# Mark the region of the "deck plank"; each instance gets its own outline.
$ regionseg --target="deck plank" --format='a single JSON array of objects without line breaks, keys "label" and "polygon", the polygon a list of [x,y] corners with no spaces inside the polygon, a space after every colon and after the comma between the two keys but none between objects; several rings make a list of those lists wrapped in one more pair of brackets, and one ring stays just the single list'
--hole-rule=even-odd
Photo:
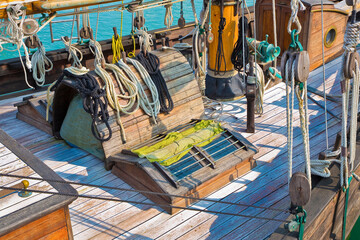
[{"label": "deck plank", "polygon": [[[129,238],[138,239],[145,238],[173,239],[177,238],[186,239],[217,239],[222,237],[230,239],[240,238],[251,239],[265,238],[280,224],[278,222],[189,211],[182,211],[172,216],[166,213],[159,208],[125,203],[109,202],[79,198],[70,205],[70,213],[75,239],[122,239]],[[224,104],[224,110],[229,113],[221,116],[221,120],[228,122],[259,148],[259,152],[255,157],[258,163],[256,168],[210,195],[209,198],[271,207],[286,208],[289,202],[287,187],[286,121],[284,84],[281,83],[265,92],[264,112],[261,117],[256,117],[256,132],[252,134],[245,133],[246,123],[246,98]],[[0,101],[0,127],[26,147],[66,180],[103,185],[131,188],[125,183],[103,168],[103,162],[79,149],[70,147],[62,141],[56,140],[49,135],[15,118],[16,112],[13,104],[21,101],[22,97]],[[311,149],[313,158],[321,151],[325,150],[324,131],[324,111],[309,100]],[[192,206],[202,209],[206,208],[212,210],[278,218],[283,219],[287,217],[287,213],[281,213],[265,210],[200,201]],[[73,185],[80,194],[108,196],[120,199],[144,202],[150,201],[141,194],[130,192],[124,192],[99,188],[93,188]],[[299,126],[298,110],[294,110],[294,168],[300,170],[303,166],[302,153],[302,138]],[[340,94],[336,67],[342,59],[336,59],[326,65],[327,69],[326,76],[327,92],[333,94]],[[18,159],[0,145],[0,170],[13,173],[17,172],[15,167]],[[309,76],[309,85],[322,91],[322,69],[315,69]],[[339,123],[329,115],[329,129],[330,143],[332,144],[335,136],[340,129]],[[328,101],[328,108],[341,116],[340,104]],[[26,171],[26,166],[18,165],[18,171]],[[322,102],[320,97],[311,95],[316,99]]]}]

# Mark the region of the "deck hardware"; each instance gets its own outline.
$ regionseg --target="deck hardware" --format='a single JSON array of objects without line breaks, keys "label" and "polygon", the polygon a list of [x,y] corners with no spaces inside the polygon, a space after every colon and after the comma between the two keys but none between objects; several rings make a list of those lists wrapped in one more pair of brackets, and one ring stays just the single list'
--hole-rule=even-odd
[{"label": "deck hardware", "polygon": [[343,68],[345,78],[349,78],[350,79],[354,77],[353,75],[353,71],[354,73],[356,67],[355,62],[360,62],[360,58],[358,52],[347,52],[344,63]]},{"label": "deck hardware", "polygon": [[205,152],[201,150],[202,149],[196,146],[194,146],[195,153],[198,152],[200,156],[203,160],[203,162],[205,162],[204,166],[211,166],[214,170],[215,168],[215,163],[214,159]]},{"label": "deck hardware", "polygon": [[304,225],[306,222],[307,212],[300,206],[298,207],[296,207],[295,212],[296,210],[295,217],[290,223],[285,224],[285,228],[288,229],[289,232],[293,232],[297,230],[299,227],[299,235],[298,239],[301,240],[303,239],[304,231]]},{"label": "deck hardware", "polygon": [[30,48],[28,49],[33,49],[37,48],[41,46],[41,43],[37,35],[32,35],[34,36],[30,36],[25,39],[25,43],[26,47]]},{"label": "deck hardware", "polygon": [[28,18],[24,20],[23,26],[22,28],[25,35],[33,35],[37,32],[39,28],[39,24],[38,23],[35,19],[29,18]]},{"label": "deck hardware", "polygon": [[153,162],[153,164],[156,168],[160,172],[162,176],[166,178],[171,184],[173,187],[177,188],[179,187],[179,183],[172,178],[174,177],[171,177],[171,173],[163,168],[158,162]]},{"label": "deck hardware", "polygon": [[29,182],[27,180],[23,180],[22,183],[24,187],[24,190],[18,192],[18,196],[23,197],[28,197],[33,193],[30,191],[25,190],[29,187]]},{"label": "deck hardware", "polygon": [[83,27],[82,29],[81,27],[79,34],[82,39],[91,39],[91,35],[93,34],[93,30],[89,27]]},{"label": "deck hardware", "polygon": [[306,174],[302,172],[295,172],[291,178],[289,186],[289,192],[292,205],[297,206],[304,206],[309,202],[311,194],[311,187],[308,179],[307,178]]},{"label": "deck hardware", "polygon": [[186,24],[185,19],[183,15],[183,2],[179,3],[181,4],[180,7],[180,18],[178,20],[178,25],[180,28],[184,28]]}]

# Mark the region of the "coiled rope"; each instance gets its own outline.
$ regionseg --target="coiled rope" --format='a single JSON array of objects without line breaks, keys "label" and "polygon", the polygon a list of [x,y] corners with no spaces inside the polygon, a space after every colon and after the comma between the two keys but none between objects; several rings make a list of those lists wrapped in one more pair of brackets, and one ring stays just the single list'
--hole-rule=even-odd
[{"label": "coiled rope", "polygon": [[136,84],[138,90],[140,107],[143,109],[146,114],[152,117],[155,124],[157,123],[156,119],[158,114],[160,110],[160,106],[158,93],[156,87],[152,81],[146,70],[138,61],[128,58],[127,59],[128,62],[134,65],[134,66],[140,74],[145,84],[149,90],[151,95],[152,101],[150,101],[140,81],[132,71],[128,65],[124,63],[122,59],[115,64],[122,69],[127,75],[131,80],[132,82]]},{"label": "coiled rope", "polygon": [[160,105],[160,111],[165,113],[169,113],[173,110],[174,106],[174,104],[167,86],[166,83],[165,79],[164,79],[160,70],[160,62],[159,58],[155,55],[149,52],[148,52],[146,56],[145,56],[143,52],[140,52],[136,57],[136,58],[142,65],[146,70],[147,71],[156,87],[158,93]]},{"label": "coiled rope", "polygon": [[224,63],[225,71],[226,69],[226,62],[224,54],[223,37],[222,35],[226,25],[226,17],[225,19],[223,14],[224,8],[224,0],[220,0],[220,19],[218,31],[218,45],[216,54],[215,74],[220,74],[222,63]]},{"label": "coiled rope", "polygon": [[171,26],[173,22],[174,18],[172,12],[172,6],[173,4],[171,3],[166,5],[165,4],[166,11],[164,20],[164,24],[168,30]]},{"label": "coiled rope", "polygon": [[[0,53],[4,50],[13,52],[18,51],[19,56],[24,72],[24,76],[26,84],[30,88],[35,88],[29,84],[27,76],[25,67],[31,70],[32,65],[30,59],[27,48],[23,40],[24,36],[23,28],[23,24],[26,16],[26,10],[24,9],[22,4],[18,4],[12,5],[7,6],[8,19],[1,22],[0,25]],[[10,43],[17,46],[15,49],[7,49],[2,46],[3,41],[5,43]],[[24,63],[20,51],[21,47],[24,49],[25,56],[25,66]]]},{"label": "coiled rope", "polygon": [[[92,119],[91,129],[93,134],[95,138],[102,142],[107,141],[112,137],[112,131],[108,122],[109,116],[107,108],[108,102],[106,98],[105,90],[100,87],[96,79],[92,75],[85,71],[83,71],[78,75],[71,72],[77,68],[71,67],[73,68],[63,70],[63,73],[51,89],[52,92],[58,87],[63,80],[65,76],[70,79],[73,80],[74,86],[79,92],[83,100],[83,107],[85,111],[91,115]],[[99,122],[104,122],[108,131],[108,136],[101,136],[98,132],[96,126]]]},{"label": "coiled rope", "polygon": [[40,41],[40,45],[37,50],[32,56],[31,59],[32,71],[32,75],[35,82],[38,86],[43,86],[45,83],[45,78],[46,72],[50,72],[53,68],[53,64],[51,60],[46,56],[46,53],[45,48],[41,42]]},{"label": "coiled rope", "polygon": [[[110,107],[116,111],[116,121],[120,128],[120,132],[123,142],[126,142],[126,137],[125,130],[122,123],[120,113],[122,111],[118,99],[119,95],[116,94],[115,87],[112,79],[110,75],[105,69],[108,69],[114,72],[116,77],[119,83],[121,78],[122,73],[120,71],[116,66],[112,66],[112,64],[105,64],[105,58],[102,52],[101,45],[96,40],[90,39],[89,45],[91,50],[95,56],[94,67],[95,65],[95,71],[98,76],[102,79],[105,86],[106,94]],[[129,110],[136,102],[137,96],[136,98],[137,93],[135,84],[130,86],[127,81],[125,86],[129,86],[129,92],[131,92],[131,100],[127,103],[131,105],[126,107],[125,113]]]},{"label": "coiled rope", "polygon": [[[238,30],[239,34],[237,41],[235,44],[233,51],[231,55],[231,61],[233,64],[235,69],[239,72],[243,69],[244,65],[243,64],[243,58],[245,58],[245,64],[246,66],[249,62],[249,47],[247,43],[246,37],[248,29],[248,19],[245,17],[240,17],[239,20],[239,26]],[[242,25],[243,24],[241,24],[244,20],[244,30]],[[245,34],[242,33],[244,32]],[[245,44],[242,43],[244,42]]]},{"label": "coiled rope", "polygon": [[136,29],[135,32],[136,35],[137,33],[139,40],[139,45],[141,50],[148,52],[150,52],[153,45],[152,35],[150,34],[145,30],[140,30]]}]

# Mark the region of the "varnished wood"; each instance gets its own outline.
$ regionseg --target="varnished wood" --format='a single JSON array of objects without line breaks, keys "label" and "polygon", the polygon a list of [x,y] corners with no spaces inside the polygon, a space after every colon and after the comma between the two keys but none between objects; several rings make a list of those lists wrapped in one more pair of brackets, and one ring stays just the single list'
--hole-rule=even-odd
[{"label": "varnished wood", "polygon": [[[306,11],[299,11],[298,15],[302,28],[299,39],[304,49],[308,51],[310,60],[310,70],[313,70],[322,65],[322,41],[325,36],[322,36],[321,29],[321,13],[319,3],[312,5],[305,1]],[[343,6],[339,9],[331,3],[327,2],[324,5],[324,35],[330,28],[334,27],[337,31],[335,40],[331,47],[325,47],[325,62],[329,62],[342,54],[343,50],[342,48],[347,19],[348,17],[346,12],[342,10]],[[290,35],[287,31],[287,27],[291,12],[290,7],[290,1],[286,0],[276,0],[277,28],[277,38],[278,46],[280,46],[282,53],[287,50],[291,41]],[[262,38],[258,40],[264,40],[266,34],[269,34],[269,43],[274,43],[273,30],[272,1],[268,0],[262,0],[256,2],[257,21],[257,35]],[[292,30],[296,27],[293,23]]]},{"label": "varnished wood", "polygon": [[66,222],[66,216],[64,207],[62,208],[24,226],[7,234],[0,237],[0,240],[22,239],[26,240],[27,239],[31,240],[34,239],[62,239],[66,240],[70,238],[68,238]]}]

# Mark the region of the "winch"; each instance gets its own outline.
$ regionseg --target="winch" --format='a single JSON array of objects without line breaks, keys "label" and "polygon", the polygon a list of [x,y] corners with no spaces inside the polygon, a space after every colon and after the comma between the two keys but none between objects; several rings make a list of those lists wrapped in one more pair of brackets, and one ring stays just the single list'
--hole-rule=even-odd
[{"label": "winch", "polygon": [[251,52],[256,52],[257,54],[257,61],[260,62],[266,63],[271,62],[275,60],[275,58],[279,56],[281,51],[280,47],[276,47],[268,42],[268,35],[266,35],[266,40],[262,41],[257,41],[256,39],[252,38],[247,38],[247,41]]}]

